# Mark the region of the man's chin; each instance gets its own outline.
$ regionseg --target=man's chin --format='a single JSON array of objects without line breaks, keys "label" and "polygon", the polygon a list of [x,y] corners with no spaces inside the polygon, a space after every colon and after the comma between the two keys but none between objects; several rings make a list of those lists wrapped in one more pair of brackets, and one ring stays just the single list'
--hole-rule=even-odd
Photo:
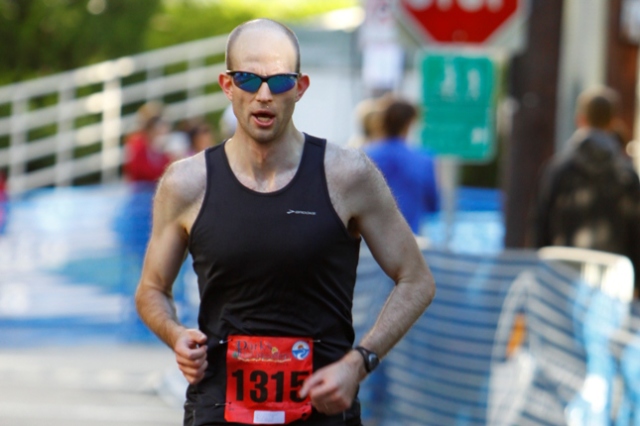
[{"label": "man's chin", "polygon": [[267,130],[259,130],[255,131],[250,135],[255,142],[262,145],[267,145],[272,143],[276,138],[276,133],[271,129]]}]

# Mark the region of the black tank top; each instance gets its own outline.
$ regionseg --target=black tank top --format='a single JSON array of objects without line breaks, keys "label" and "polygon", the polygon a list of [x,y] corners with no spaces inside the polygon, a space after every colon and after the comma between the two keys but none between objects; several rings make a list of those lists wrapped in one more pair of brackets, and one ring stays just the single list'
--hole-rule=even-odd
[{"label": "black tank top", "polygon": [[[198,280],[201,303],[198,321],[199,327],[207,336],[209,366],[202,382],[189,388],[187,404],[196,410],[196,417],[189,425],[224,424],[224,408],[226,379],[225,356],[227,335],[283,336],[310,337],[314,339],[314,371],[341,358],[353,346],[354,334],[351,313],[360,241],[350,235],[333,207],[329,196],[324,167],[326,141],[305,134],[305,142],[299,167],[293,179],[282,189],[267,193],[256,192],[241,184],[230,167],[223,144],[206,150],[207,186],[202,208],[192,228],[189,246]],[[359,406],[357,402],[346,414],[330,418],[314,412],[304,425],[359,424]]]}]

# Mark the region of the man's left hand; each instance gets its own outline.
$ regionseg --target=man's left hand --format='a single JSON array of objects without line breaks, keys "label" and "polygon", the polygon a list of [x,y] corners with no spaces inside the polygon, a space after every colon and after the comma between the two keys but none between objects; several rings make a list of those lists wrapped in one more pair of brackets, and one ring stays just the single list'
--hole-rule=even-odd
[{"label": "man's left hand", "polygon": [[309,395],[313,406],[320,412],[327,415],[334,415],[342,412],[348,409],[352,404],[356,394],[359,382],[365,375],[361,355],[354,351],[351,351],[340,360],[317,371],[307,379],[305,381],[300,391],[300,397],[304,398]]}]

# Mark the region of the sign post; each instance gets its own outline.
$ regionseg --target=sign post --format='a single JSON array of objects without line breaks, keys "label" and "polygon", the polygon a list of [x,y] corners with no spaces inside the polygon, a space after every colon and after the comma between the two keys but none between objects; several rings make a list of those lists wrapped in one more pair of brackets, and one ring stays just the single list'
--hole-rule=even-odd
[{"label": "sign post", "polygon": [[424,111],[422,118],[421,145],[440,157],[442,203],[446,226],[445,247],[449,246],[453,237],[454,218],[456,210],[459,164],[461,160],[475,162],[490,161],[495,153],[495,132],[496,70],[495,64],[491,57],[476,55],[472,56],[452,53],[433,52],[425,55],[420,62],[422,81],[422,100]]}]

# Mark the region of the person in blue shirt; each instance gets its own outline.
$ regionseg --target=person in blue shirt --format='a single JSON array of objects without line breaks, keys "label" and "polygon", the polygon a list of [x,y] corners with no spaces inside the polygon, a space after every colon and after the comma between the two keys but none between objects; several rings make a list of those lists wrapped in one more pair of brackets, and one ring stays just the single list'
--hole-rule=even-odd
[{"label": "person in blue shirt", "polygon": [[385,137],[379,141],[371,143],[364,148],[366,153],[382,172],[396,199],[399,208],[414,233],[419,235],[421,220],[425,213],[438,211],[439,207],[439,199],[433,158],[425,152],[407,146],[407,137],[410,128],[417,116],[417,109],[410,103],[401,99],[393,100],[387,107],[382,118]]}]

